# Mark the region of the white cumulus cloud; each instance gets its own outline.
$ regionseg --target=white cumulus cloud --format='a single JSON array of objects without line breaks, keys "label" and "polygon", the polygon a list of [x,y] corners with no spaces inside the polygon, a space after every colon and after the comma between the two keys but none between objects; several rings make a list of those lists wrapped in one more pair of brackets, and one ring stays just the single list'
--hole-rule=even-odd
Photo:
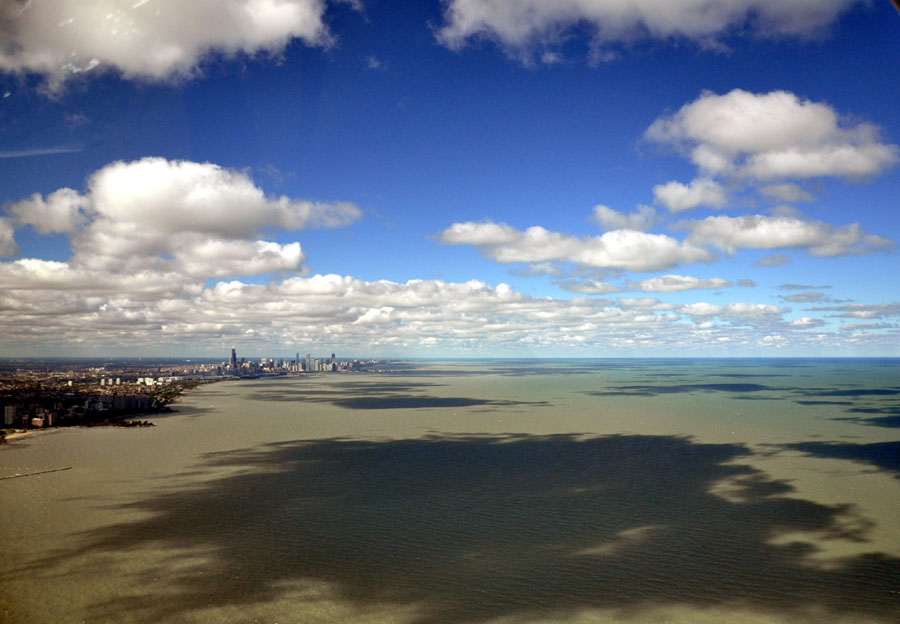
[{"label": "white cumulus cloud", "polygon": [[31,225],[41,233],[72,233],[88,220],[85,211],[89,209],[89,204],[86,198],[73,189],[64,188],[51,193],[45,200],[38,192],[30,198],[13,204],[9,209],[9,215],[17,225]]},{"label": "white cumulus cloud", "polygon": [[604,205],[596,205],[593,209],[592,219],[606,230],[612,230],[627,229],[641,231],[645,231],[652,228],[656,220],[656,212],[652,207],[644,205],[639,205],[636,212],[627,214],[616,211]]},{"label": "white cumulus cloud", "polygon": [[870,124],[844,119],[827,104],[804,100],[791,92],[781,91],[759,94],[736,89],[723,95],[707,92],[675,113],[658,119],[646,130],[646,138],[676,147],[686,152],[704,175],[729,176],[766,180],[793,178],[803,179],[830,176],[853,179],[879,174],[900,160],[900,147],[883,142],[878,128]]},{"label": "white cumulus cloud", "polygon": [[729,287],[733,285],[730,281],[720,278],[713,278],[703,279],[689,276],[675,275],[664,275],[636,282],[633,286],[645,292],[677,292],[689,290],[704,289],[715,289]]},{"label": "white cumulus cloud", "polygon": [[713,208],[721,208],[726,202],[726,191],[720,184],[709,178],[698,178],[685,185],[676,181],[671,181],[665,184],[653,186],[654,200],[667,207],[671,212],[679,212],[692,209],[701,206],[705,206]]},{"label": "white cumulus cloud", "polygon": [[566,291],[584,294],[606,294],[620,292],[622,288],[614,284],[597,280],[586,280],[582,281],[572,280],[566,280],[557,283],[561,288]]},{"label": "white cumulus cloud", "polygon": [[32,72],[44,75],[51,89],[56,89],[72,76],[113,67],[124,76],[158,81],[188,77],[196,73],[198,65],[211,53],[234,54],[280,53],[292,39],[299,39],[308,45],[326,45],[333,39],[323,21],[326,0],[150,0],[143,2],[128,0],[9,0],[0,6],[0,37],[5,43],[0,49],[0,69],[12,72]]},{"label": "white cumulus cloud", "polygon": [[18,251],[18,246],[14,239],[14,226],[6,219],[0,217],[0,257],[14,256]]},{"label": "white cumulus cloud", "polygon": [[885,238],[865,233],[857,223],[836,227],[825,223],[786,216],[745,215],[740,217],[712,216],[702,220],[683,221],[678,225],[690,231],[687,241],[699,245],[713,245],[731,254],[740,248],[766,249],[801,248],[816,256],[835,256],[851,254],[864,254],[882,248],[893,246],[893,242]]},{"label": "white cumulus cloud", "polygon": [[595,237],[576,237],[534,226],[522,231],[506,224],[465,222],[453,224],[440,235],[440,241],[449,244],[469,244],[477,246],[486,257],[502,263],[568,262],[582,267],[618,269],[641,272],[665,269],[679,264],[710,261],[714,256],[707,250],[689,243],[681,242],[667,235],[646,233],[633,230],[614,230]]},{"label": "white cumulus cloud", "polygon": [[148,158],[136,161],[112,163],[91,175],[84,194],[65,187],[43,198],[39,193],[7,207],[8,221],[17,225],[31,225],[44,233],[56,232],[68,234],[74,253],[66,265],[73,272],[70,278],[75,284],[83,280],[85,271],[96,275],[151,274],[187,284],[208,278],[303,270],[305,257],[298,242],[283,244],[261,240],[263,230],[293,231],[310,227],[334,227],[349,224],[361,216],[359,209],[350,203],[327,204],[266,195],[246,174],[207,163]]},{"label": "white cumulus cloud", "polygon": [[796,0],[789,2],[773,0],[635,0],[628,2],[608,0],[448,0],[444,16],[445,22],[437,34],[439,41],[451,48],[461,48],[470,38],[485,37],[497,41],[510,54],[527,62],[536,55],[554,62],[559,56],[555,49],[577,27],[587,26],[592,34],[593,56],[601,61],[615,55],[600,46],[613,42],[629,42],[643,38],[688,38],[708,46],[727,34],[745,27],[761,36],[790,35],[809,36],[830,24],[856,0]]}]

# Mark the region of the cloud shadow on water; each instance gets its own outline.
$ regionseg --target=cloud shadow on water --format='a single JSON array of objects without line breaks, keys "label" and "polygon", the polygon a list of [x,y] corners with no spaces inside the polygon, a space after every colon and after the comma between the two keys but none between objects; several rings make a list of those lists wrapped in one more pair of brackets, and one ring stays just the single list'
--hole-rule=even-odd
[{"label": "cloud shadow on water", "polygon": [[436,385],[432,384],[388,383],[366,383],[362,384],[342,384],[338,391],[334,387],[322,386],[273,386],[272,389],[260,388],[247,396],[254,401],[299,402],[326,403],[349,409],[373,410],[441,408],[486,407],[511,407],[522,406],[537,407],[551,405],[546,401],[523,401],[466,397],[444,397],[426,394],[413,394],[409,392]]},{"label": "cloud shadow on water", "polygon": [[[208,455],[200,468],[230,467],[238,471],[185,489],[151,492],[121,510],[144,512],[144,518],[98,528],[80,536],[83,545],[11,572],[52,578],[61,565],[90,568],[94,556],[163,549],[208,551],[212,559],[194,568],[166,571],[177,590],[161,599],[132,593],[99,600],[87,615],[89,620],[113,621],[124,611],[143,621],[178,621],[211,604],[246,609],[284,597],[285,586],[310,580],[326,582],[338,601],[355,607],[411,607],[417,623],[486,622],[496,618],[563,617],[591,608],[611,608],[626,613],[667,606],[739,608],[801,616],[807,609],[893,621],[900,612],[900,560],[876,552],[846,559],[836,568],[823,569],[808,562],[815,547],[802,543],[772,543],[781,532],[807,532],[864,542],[867,528],[850,506],[820,504],[791,497],[792,487],[740,462],[750,451],[740,444],[700,444],[681,437],[625,435],[602,437],[508,435],[504,436],[446,436],[394,441],[343,439],[296,441]],[[728,497],[712,493],[722,482],[730,484]]]},{"label": "cloud shadow on water", "polygon": [[779,390],[779,388],[758,384],[748,383],[705,383],[699,384],[648,385],[621,385],[609,390],[587,392],[587,394],[594,396],[644,396],[648,397],[669,394],[677,394],[701,392],[751,393],[764,391]]},{"label": "cloud shadow on water", "polygon": [[807,442],[787,444],[783,447],[803,452],[816,457],[836,459],[843,459],[893,472],[896,477],[900,479],[900,440],[890,442],[860,443],[826,442]]}]

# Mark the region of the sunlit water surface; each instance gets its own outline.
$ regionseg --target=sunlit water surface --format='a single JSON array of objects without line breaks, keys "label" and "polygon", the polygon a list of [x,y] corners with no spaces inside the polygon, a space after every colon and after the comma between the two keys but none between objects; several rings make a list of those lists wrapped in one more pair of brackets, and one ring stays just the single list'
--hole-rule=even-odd
[{"label": "sunlit water surface", "polygon": [[70,429],[27,436],[0,448],[0,476],[71,467],[63,471],[0,481],[0,621],[7,622],[709,622],[897,622],[900,618],[900,377],[897,360],[577,360],[553,361],[415,362],[392,374],[351,374],[220,382],[186,394],[175,413],[153,417],[157,427]]}]

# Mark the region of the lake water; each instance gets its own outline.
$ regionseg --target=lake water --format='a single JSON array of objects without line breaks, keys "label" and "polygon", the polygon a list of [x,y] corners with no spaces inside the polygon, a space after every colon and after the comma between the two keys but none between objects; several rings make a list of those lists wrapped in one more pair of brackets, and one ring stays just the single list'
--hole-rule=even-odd
[{"label": "lake water", "polygon": [[156,427],[67,429],[20,438],[0,449],[0,476],[61,468],[69,470],[0,481],[0,621],[12,623],[111,622],[621,622],[897,622],[900,618],[900,362],[896,360],[628,360],[514,361],[409,362],[398,373],[344,374],[213,383],[184,396],[175,413],[153,417]]}]

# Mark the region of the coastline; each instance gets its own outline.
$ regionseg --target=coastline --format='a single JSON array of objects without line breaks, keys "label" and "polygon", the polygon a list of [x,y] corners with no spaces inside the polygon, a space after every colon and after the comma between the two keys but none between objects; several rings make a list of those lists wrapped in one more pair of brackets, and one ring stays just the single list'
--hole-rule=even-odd
[{"label": "coastline", "polygon": [[155,426],[155,423],[145,420],[129,420],[144,417],[152,418],[156,414],[178,412],[173,406],[179,397],[203,385],[217,383],[223,379],[207,380],[187,387],[183,386],[171,402],[152,410],[119,416],[113,419],[90,424],[80,423],[63,426],[56,426],[19,430],[8,433],[0,439],[0,447],[11,441],[18,440],[38,434],[67,429],[102,427],[118,427],[125,428]]}]

